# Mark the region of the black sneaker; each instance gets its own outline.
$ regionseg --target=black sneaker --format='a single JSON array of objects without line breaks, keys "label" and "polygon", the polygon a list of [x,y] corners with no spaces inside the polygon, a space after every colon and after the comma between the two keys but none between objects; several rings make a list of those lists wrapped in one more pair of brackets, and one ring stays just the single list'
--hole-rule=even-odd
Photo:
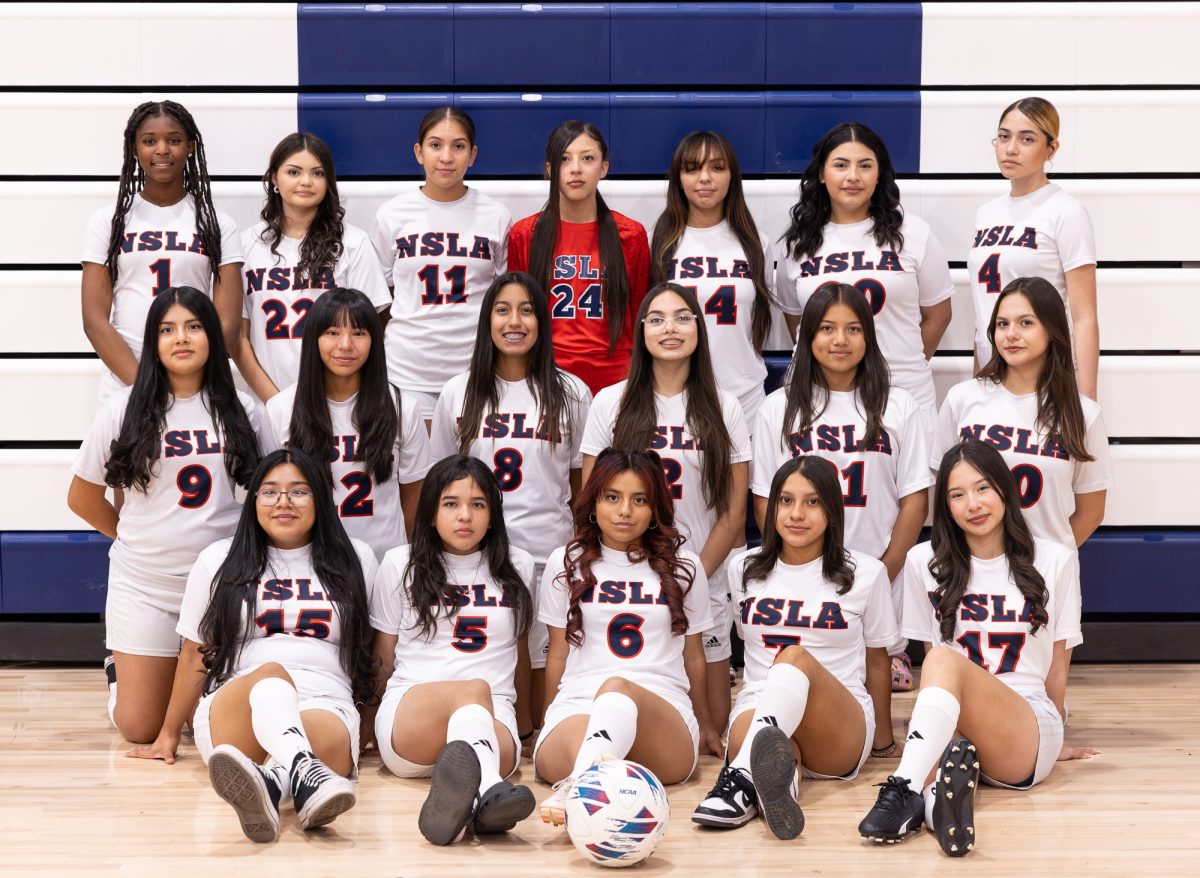
[{"label": "black sneaker", "polygon": [[932,816],[934,832],[943,851],[951,857],[962,857],[973,848],[975,841],[975,830],[973,816],[973,800],[979,777],[979,763],[975,746],[969,739],[960,737],[952,740],[942,755],[935,782]]},{"label": "black sneaker", "polygon": [[751,774],[757,795],[759,807],[772,833],[779,839],[790,840],[800,836],[806,820],[797,801],[796,776],[797,760],[788,735],[776,727],[768,725],[755,735],[751,750]]},{"label": "black sneaker", "polygon": [[210,781],[217,794],[235,809],[243,832],[252,842],[263,843],[274,841],[278,836],[280,823],[279,808],[282,792],[274,774],[261,768],[234,746],[222,743],[213,749],[208,765]]},{"label": "black sneaker", "polygon": [[481,776],[480,764],[474,750],[466,741],[454,740],[447,743],[439,755],[433,769],[430,791],[419,813],[418,826],[421,833],[433,845],[448,845],[458,840],[473,817]]},{"label": "black sneaker", "polygon": [[896,843],[908,835],[920,830],[924,817],[924,800],[920,793],[914,792],[905,778],[889,776],[885,783],[877,784],[881,789],[875,805],[859,825],[860,836],[879,842]]},{"label": "black sneaker", "polygon": [[110,654],[103,659],[103,667],[109,687],[113,685],[117,682],[116,674],[115,657]]},{"label": "black sneaker", "polygon": [[302,829],[309,830],[328,824],[353,806],[356,800],[355,786],[352,781],[335,773],[311,753],[302,753],[297,755],[290,772],[290,783],[294,807]]},{"label": "black sneaker", "polygon": [[722,767],[714,786],[693,813],[692,821],[700,825],[717,828],[735,828],[745,825],[757,815],[757,795],[749,774],[744,770],[727,764]]},{"label": "black sneaker", "polygon": [[521,821],[530,815],[536,806],[534,795],[527,786],[518,785],[502,780],[489,788],[480,798],[474,813],[473,827],[476,834],[502,833],[511,830]]}]

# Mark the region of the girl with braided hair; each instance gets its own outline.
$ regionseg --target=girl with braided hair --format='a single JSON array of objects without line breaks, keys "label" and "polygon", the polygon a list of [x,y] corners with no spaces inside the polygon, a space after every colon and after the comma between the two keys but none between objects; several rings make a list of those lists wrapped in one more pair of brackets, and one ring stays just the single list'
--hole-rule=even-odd
[{"label": "girl with braided hair", "polygon": [[174,101],[144,102],[134,109],[125,126],[120,187],[115,207],[96,210],[89,224],[84,246],[81,299],[85,333],[108,370],[102,382],[103,397],[133,383],[142,350],[142,333],[153,298],[168,287],[190,286],[212,296],[217,308],[227,349],[234,350],[241,319],[241,285],[239,272],[243,252],[234,220],[213,206],[203,140],[191,113]]}]

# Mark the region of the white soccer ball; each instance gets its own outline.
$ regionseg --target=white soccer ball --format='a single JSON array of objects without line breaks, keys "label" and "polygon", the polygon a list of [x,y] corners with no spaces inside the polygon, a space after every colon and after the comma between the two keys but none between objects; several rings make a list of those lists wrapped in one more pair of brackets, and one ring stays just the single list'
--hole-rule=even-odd
[{"label": "white soccer ball", "polygon": [[637,864],[650,856],[666,832],[670,811],[668,798],[660,781],[644,766],[625,760],[611,760],[592,766],[578,776],[565,805],[567,831],[576,849],[592,862],[608,867],[623,867]]}]

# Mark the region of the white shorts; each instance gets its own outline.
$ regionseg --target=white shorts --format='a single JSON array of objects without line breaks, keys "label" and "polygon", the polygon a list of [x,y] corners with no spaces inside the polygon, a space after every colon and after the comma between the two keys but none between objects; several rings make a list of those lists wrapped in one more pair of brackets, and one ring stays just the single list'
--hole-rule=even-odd
[{"label": "white shorts", "polygon": [[534,590],[531,594],[534,610],[534,617],[527,638],[530,660],[532,669],[545,669],[548,653],[548,630],[546,624],[537,619],[538,598],[536,589],[540,586],[542,576],[545,566],[545,562],[535,563]]},{"label": "white shorts", "polygon": [[719,600],[715,594],[710,602],[713,622],[712,627],[703,632],[702,639],[706,663],[714,663],[730,659],[732,652],[732,608],[730,596],[726,592]]},{"label": "white shorts", "polygon": [[405,404],[415,403],[423,420],[432,421],[435,407],[439,397],[438,393],[422,391],[406,388],[401,388]]},{"label": "white shorts", "polygon": [[161,588],[161,584],[139,581],[140,577],[117,559],[110,559],[105,611],[106,645],[109,650],[133,655],[176,658],[179,654],[182,641],[176,629],[186,579],[180,579],[178,590]]},{"label": "white shorts", "polygon": [[[328,684],[316,681],[318,676],[303,669],[292,667],[284,663],[285,668],[295,684],[299,698],[299,709],[301,713],[311,710],[323,710],[335,714],[346,726],[350,739],[350,750],[354,763],[356,776],[360,745],[360,716],[351,700],[333,697],[327,694]],[[193,721],[195,744],[204,763],[208,762],[213,747],[209,716],[213,699],[220,693],[221,687],[214,692],[203,696],[198,703]],[[244,670],[232,679],[236,679],[257,669],[262,665],[255,665]]]},{"label": "white shorts", "polygon": [[[546,712],[545,718],[532,754],[535,767],[537,751],[557,725],[569,717],[579,715],[590,715],[596,692],[575,692],[563,693],[562,689],[550,705]],[[685,696],[683,701],[659,691],[644,687],[665,700],[678,711],[688,730],[692,740],[693,764],[688,777],[694,772],[698,761],[699,729],[690,701]]]},{"label": "white shorts", "polygon": [[[419,685],[414,683],[390,687],[386,691],[376,715],[375,728],[377,746],[382,760],[389,771],[400,778],[422,778],[432,776],[433,764],[425,765],[412,762],[395,753],[391,741],[395,718],[404,697],[414,686]],[[494,718],[509,730],[518,757],[514,763],[514,773],[520,762],[520,740],[514,706],[506,699],[493,698],[492,709]]]},{"label": "white shorts", "polygon": [[[853,780],[869,756],[874,738],[875,726],[874,706],[868,695],[861,696],[855,696],[863,711],[865,723],[865,735],[863,749],[857,764],[851,771],[843,775],[827,775],[810,770],[807,766],[801,765],[803,777],[813,779],[830,779]],[[729,731],[742,713],[754,710],[766,686],[759,686],[750,690],[742,689],[731,712],[729,726]]]},{"label": "white shorts", "polygon": [[1029,778],[1015,785],[998,781],[981,772],[982,779],[989,785],[1018,790],[1026,790],[1041,782],[1049,776],[1054,767],[1062,748],[1064,737],[1064,724],[1061,716],[1048,695],[1040,692],[1018,692],[1030,705],[1034,712],[1039,729],[1039,741],[1038,752],[1033,773]]}]

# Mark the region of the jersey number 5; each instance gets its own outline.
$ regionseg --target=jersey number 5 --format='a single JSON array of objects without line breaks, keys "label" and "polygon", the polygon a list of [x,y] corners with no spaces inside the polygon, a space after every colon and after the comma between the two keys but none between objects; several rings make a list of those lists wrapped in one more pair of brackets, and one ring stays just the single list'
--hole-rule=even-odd
[{"label": "jersey number 5", "polygon": [[486,616],[466,616],[458,615],[456,619],[454,634],[455,639],[451,644],[456,650],[466,653],[476,653],[481,651],[486,647],[487,641],[486,629],[488,620]]}]

